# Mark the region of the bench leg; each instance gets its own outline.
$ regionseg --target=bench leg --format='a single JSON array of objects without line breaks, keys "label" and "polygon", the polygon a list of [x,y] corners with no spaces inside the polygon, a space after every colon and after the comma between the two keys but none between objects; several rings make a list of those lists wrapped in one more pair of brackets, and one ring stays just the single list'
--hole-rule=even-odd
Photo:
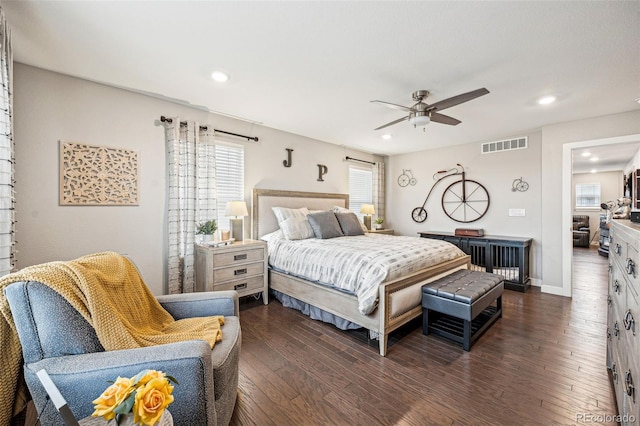
[{"label": "bench leg", "polygon": [[464,319],[463,324],[464,324],[463,329],[463,348],[466,352],[470,351],[471,343],[471,326],[472,322]]},{"label": "bench leg", "polygon": [[502,316],[502,295],[501,295],[497,298],[496,305],[497,309],[499,313],[498,318],[501,318]]},{"label": "bench leg", "polygon": [[428,335],[429,333],[429,310],[427,309],[423,309],[423,333],[424,335]]}]

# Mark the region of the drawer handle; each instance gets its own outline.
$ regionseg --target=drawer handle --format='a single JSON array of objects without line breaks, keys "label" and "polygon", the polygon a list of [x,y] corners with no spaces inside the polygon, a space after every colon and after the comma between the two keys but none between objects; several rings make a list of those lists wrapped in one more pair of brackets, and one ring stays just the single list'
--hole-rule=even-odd
[{"label": "drawer handle", "polygon": [[611,339],[611,332],[609,328],[610,327],[607,327],[607,331],[606,332],[608,341],[609,340]]},{"label": "drawer handle", "polygon": [[613,363],[611,368],[612,372],[613,379],[617,384],[618,380],[618,376],[617,372],[616,363]]},{"label": "drawer handle", "polygon": [[234,286],[234,290],[239,290],[247,288],[247,283],[241,283],[243,284],[239,284]]},{"label": "drawer handle", "polygon": [[631,330],[633,326],[633,328],[632,333],[633,331],[633,335],[635,335],[634,319],[632,314],[630,310],[627,310],[627,311],[624,317],[623,322],[624,325],[626,330]]},{"label": "drawer handle", "polygon": [[615,280],[613,286],[613,288],[616,293],[620,293],[620,284],[618,280]]},{"label": "drawer handle", "polygon": [[234,255],[234,261],[245,260],[247,259],[247,255],[246,253],[244,254]]},{"label": "drawer handle", "polygon": [[628,396],[633,396],[634,403],[635,401],[634,389],[632,376],[630,370],[627,370],[625,374],[625,386],[626,392]]},{"label": "drawer handle", "polygon": [[616,254],[620,255],[621,253],[621,248],[622,248],[620,244],[616,243],[615,248],[615,250],[614,250]]},{"label": "drawer handle", "polygon": [[238,275],[242,275],[247,273],[247,268],[242,268],[244,269],[238,269],[234,271],[234,275],[236,276]]},{"label": "drawer handle", "polygon": [[635,279],[635,263],[632,259],[628,258],[626,264],[626,270],[627,274],[632,274]]},{"label": "drawer handle", "polygon": [[607,298],[607,304],[610,306],[612,304],[612,300],[611,295],[608,295]]},{"label": "drawer handle", "polygon": [[614,329],[614,336],[619,337],[620,333],[619,325],[617,321],[616,321],[613,327]]}]

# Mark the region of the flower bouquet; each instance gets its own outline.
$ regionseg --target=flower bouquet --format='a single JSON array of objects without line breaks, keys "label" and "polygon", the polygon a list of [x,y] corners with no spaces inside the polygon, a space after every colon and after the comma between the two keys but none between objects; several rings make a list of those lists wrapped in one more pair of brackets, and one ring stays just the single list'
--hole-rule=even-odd
[{"label": "flower bouquet", "polygon": [[174,399],[172,395],[173,387],[171,383],[178,384],[176,379],[160,371],[152,370],[144,370],[131,378],[118,377],[98,398],[93,401],[95,411],[91,416],[102,417],[106,420],[115,419],[119,426],[123,420],[133,414],[133,424],[151,426],[156,424],[163,415],[167,406],[172,403]]}]

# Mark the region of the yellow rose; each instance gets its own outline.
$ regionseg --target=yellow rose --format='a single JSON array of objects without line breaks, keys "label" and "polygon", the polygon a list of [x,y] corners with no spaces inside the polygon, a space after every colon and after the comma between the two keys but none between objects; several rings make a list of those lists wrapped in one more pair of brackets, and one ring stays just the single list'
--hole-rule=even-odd
[{"label": "yellow rose", "polygon": [[147,370],[146,374],[140,378],[138,382],[137,381],[136,386],[143,385],[147,383],[151,380],[157,378],[163,378],[167,375],[161,371],[153,370]]},{"label": "yellow rose", "polygon": [[134,424],[153,425],[158,422],[164,411],[167,406],[172,403],[174,399],[172,395],[173,387],[165,377],[153,378],[143,386],[139,387],[136,394],[133,410],[134,414]]},{"label": "yellow rose", "polygon": [[112,420],[115,416],[114,409],[131,394],[133,390],[132,383],[132,379],[126,378],[118,377],[115,382],[111,385],[96,399],[93,402],[95,410],[92,416],[101,416],[106,420]]}]

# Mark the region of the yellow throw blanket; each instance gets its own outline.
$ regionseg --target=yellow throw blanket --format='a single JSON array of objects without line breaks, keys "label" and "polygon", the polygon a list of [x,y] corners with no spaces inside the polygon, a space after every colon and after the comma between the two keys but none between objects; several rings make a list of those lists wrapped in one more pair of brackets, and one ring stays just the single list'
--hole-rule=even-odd
[{"label": "yellow throw blanket", "polygon": [[22,381],[22,351],[7,301],[4,295],[4,288],[13,282],[26,281],[36,281],[47,285],[65,298],[94,328],[101,344],[107,350],[135,348],[195,339],[207,341],[212,348],[222,337],[221,325],[225,324],[222,316],[183,319],[177,321],[159,304],[138,273],[137,269],[129,259],[113,252],[88,255],[69,262],[54,262],[33,266],[0,278],[0,359],[4,360],[0,382],[0,425],[9,424],[13,414],[24,408],[24,389],[20,389]]}]

